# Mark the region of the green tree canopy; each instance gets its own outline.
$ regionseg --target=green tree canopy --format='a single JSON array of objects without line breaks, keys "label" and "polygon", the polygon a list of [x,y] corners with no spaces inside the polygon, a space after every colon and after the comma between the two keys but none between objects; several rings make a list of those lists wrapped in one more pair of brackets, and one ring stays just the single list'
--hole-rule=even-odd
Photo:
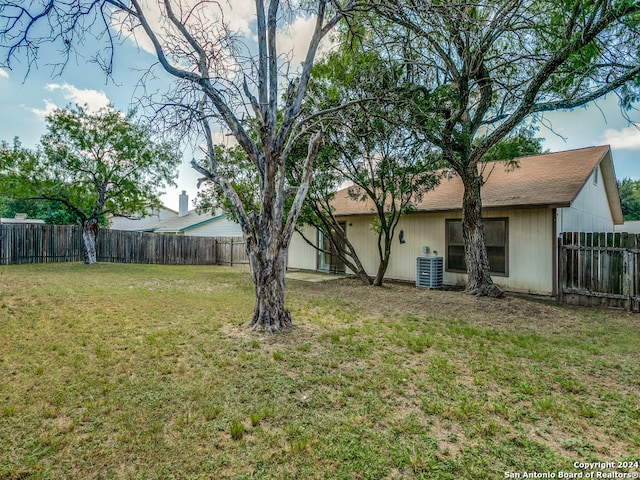
[{"label": "green tree canopy", "polygon": [[74,216],[84,231],[86,263],[95,263],[95,240],[99,223],[110,215],[127,217],[142,213],[150,206],[158,206],[160,189],[173,183],[181,158],[171,144],[166,142],[154,142],[149,128],[134,123],[132,114],[124,115],[111,107],[92,113],[79,106],[68,109],[59,109],[47,117],[47,133],[41,138],[41,147],[34,151],[24,148],[16,138],[12,146],[4,141],[0,146],[0,187],[5,195],[18,199],[42,200],[55,203]]},{"label": "green tree canopy", "polygon": [[56,202],[45,200],[17,199],[6,197],[0,197],[0,217],[7,218],[12,218],[19,213],[26,213],[28,218],[44,220],[46,224],[59,225],[77,224],[78,218]]},{"label": "green tree canopy", "polygon": [[527,156],[543,153],[542,140],[544,139],[535,137],[535,130],[530,128],[522,128],[513,132],[492,146],[482,157],[482,161],[486,162],[493,161],[510,161],[517,158]]},{"label": "green tree canopy", "polygon": [[622,210],[625,221],[635,221],[640,220],[640,181],[635,181],[629,178],[618,180],[618,186]]},{"label": "green tree canopy", "polygon": [[[346,105],[350,99],[353,104],[338,111],[330,124],[325,127],[325,143],[330,152],[324,162],[318,162],[315,177],[317,188],[313,184],[307,201],[316,218],[315,225],[324,232],[326,239],[336,235],[342,236],[336,244],[349,247],[348,239],[330,210],[330,204],[324,200],[331,192],[321,190],[338,182],[349,182],[349,196],[356,201],[373,203],[376,213],[372,227],[377,236],[378,264],[372,284],[381,286],[389,263],[396,231],[402,216],[411,211],[426,192],[434,188],[438,181],[435,170],[439,165],[439,156],[433,152],[432,145],[419,131],[410,127],[410,113],[403,98],[406,87],[406,79],[402,62],[388,60],[375,51],[363,51],[355,40],[329,55],[326,60],[316,66],[314,79],[310,84],[309,104],[316,110],[328,110],[338,105]],[[333,177],[333,181],[316,182],[326,175]],[[355,251],[350,254],[355,264],[360,264]]]}]

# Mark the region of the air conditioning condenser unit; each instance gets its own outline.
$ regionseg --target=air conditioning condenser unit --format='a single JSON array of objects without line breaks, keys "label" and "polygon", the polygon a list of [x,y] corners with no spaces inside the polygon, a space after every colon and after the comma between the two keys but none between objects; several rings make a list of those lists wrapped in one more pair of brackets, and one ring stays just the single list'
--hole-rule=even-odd
[{"label": "air conditioning condenser unit", "polygon": [[417,257],[416,270],[416,286],[418,287],[434,289],[439,289],[443,287],[443,257],[425,256]]}]

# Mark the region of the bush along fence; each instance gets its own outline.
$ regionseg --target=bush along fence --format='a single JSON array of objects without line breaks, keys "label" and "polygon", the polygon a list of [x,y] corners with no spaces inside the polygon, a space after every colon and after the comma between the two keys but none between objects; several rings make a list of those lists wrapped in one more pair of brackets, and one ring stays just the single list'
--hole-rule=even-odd
[{"label": "bush along fence", "polygon": [[[158,264],[208,265],[219,264],[234,266],[249,265],[242,238],[221,238],[158,234],[104,229],[99,231],[97,242],[97,258],[99,262]],[[84,261],[82,234],[80,227],[72,226],[29,224],[0,225],[0,264],[10,264]]]},{"label": "bush along fence", "polygon": [[572,304],[594,306],[606,306],[626,308],[636,312],[640,311],[640,235],[623,233],[573,233],[563,233],[559,239],[559,248],[558,271],[560,300]]}]

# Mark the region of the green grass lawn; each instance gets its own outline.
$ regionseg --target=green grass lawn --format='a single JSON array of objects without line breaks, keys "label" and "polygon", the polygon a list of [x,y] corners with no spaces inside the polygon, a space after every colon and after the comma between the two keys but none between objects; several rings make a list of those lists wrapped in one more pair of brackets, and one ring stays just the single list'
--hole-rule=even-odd
[{"label": "green grass lawn", "polygon": [[391,284],[383,288],[363,287],[351,278],[322,283],[287,281],[287,302],[297,327],[277,336],[253,333],[244,326],[253,309],[253,292],[248,272],[229,268],[104,264],[55,264],[0,267],[0,479],[45,478],[159,478],[368,478],[505,479],[505,472],[634,472],[640,469],[577,469],[573,462],[640,461],[640,316],[621,311],[575,308],[511,297],[501,300],[470,297],[462,293],[420,290],[409,285]]}]

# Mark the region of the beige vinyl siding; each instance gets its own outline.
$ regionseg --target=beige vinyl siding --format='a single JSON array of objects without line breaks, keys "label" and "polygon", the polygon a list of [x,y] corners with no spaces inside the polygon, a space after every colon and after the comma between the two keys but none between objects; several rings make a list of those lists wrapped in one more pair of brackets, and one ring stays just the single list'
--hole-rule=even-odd
[{"label": "beige vinyl siding", "polygon": [[[519,209],[515,210],[493,210],[484,213],[486,218],[508,218],[508,248],[509,276],[495,276],[494,281],[504,289],[510,291],[546,295],[551,295],[553,291],[553,251],[554,247],[552,217],[552,211],[548,209]],[[446,256],[445,221],[449,219],[460,219],[460,213],[448,212],[449,213],[425,214],[421,213],[406,215],[401,219],[393,242],[391,258],[386,278],[411,281],[415,281],[416,257],[423,255],[422,250],[425,245],[429,248],[430,255]],[[372,217],[351,217],[347,219],[348,237],[358,250],[360,258],[370,275],[374,275],[378,266],[377,235],[371,228]],[[466,274],[455,273],[444,271],[444,281],[445,285],[464,285],[466,281]],[[397,234],[403,229],[406,243],[400,244]],[[294,257],[290,254],[290,260]]]},{"label": "beige vinyl siding", "polygon": [[[393,240],[391,257],[385,278],[415,281],[416,257],[422,255],[422,246],[428,246],[432,255],[434,250],[440,255],[444,254],[445,246],[445,215],[439,214],[412,214],[403,216],[398,226]],[[348,237],[357,250],[359,257],[368,273],[372,276],[376,274],[379,263],[379,255],[377,245],[377,234],[371,227],[373,216],[353,217],[347,220]],[[400,244],[398,238],[400,230],[404,230],[405,244]]]},{"label": "beige vinyl siding", "polygon": [[[614,232],[614,220],[606,193],[605,184],[600,166],[599,165],[586,182],[572,203],[570,207],[559,209],[559,224],[558,232]],[[594,183],[594,179],[597,174],[597,183]]]},{"label": "beige vinyl siding", "polygon": [[494,281],[508,290],[527,293],[549,295],[553,295],[553,286],[554,270],[553,259],[555,247],[555,240],[553,234],[553,217],[551,209],[533,209],[529,210],[503,211],[509,218],[509,278],[495,277]]},{"label": "beige vinyl siding", "polygon": [[[294,232],[288,251],[288,268],[296,270],[316,270],[317,266],[317,250],[306,243],[299,233]],[[317,240],[317,231],[315,227],[305,226],[302,229],[306,237],[316,245]]]}]

